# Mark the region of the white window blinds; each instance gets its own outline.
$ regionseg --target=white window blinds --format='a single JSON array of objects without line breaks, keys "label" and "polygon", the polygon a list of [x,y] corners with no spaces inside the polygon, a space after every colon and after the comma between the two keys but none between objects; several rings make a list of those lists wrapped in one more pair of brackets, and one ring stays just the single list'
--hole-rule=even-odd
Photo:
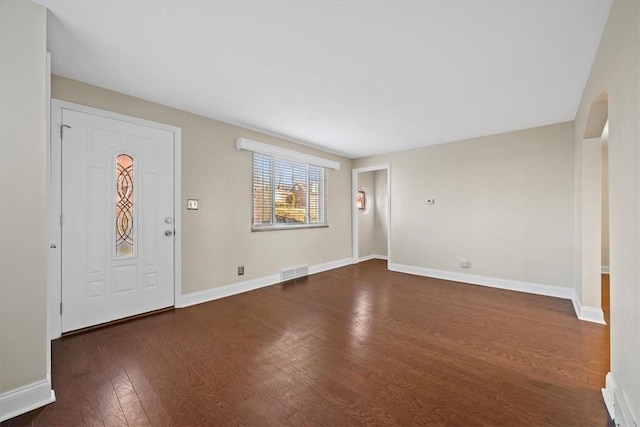
[{"label": "white window blinds", "polygon": [[326,170],[322,167],[281,158],[271,155],[253,152],[253,213],[252,230],[291,228],[327,225],[326,214]]},{"label": "white window blinds", "polygon": [[236,143],[237,150],[247,150],[252,152],[252,182],[253,188],[252,231],[328,226],[327,215],[327,173],[329,169],[339,170],[340,162],[243,138],[237,138]]}]

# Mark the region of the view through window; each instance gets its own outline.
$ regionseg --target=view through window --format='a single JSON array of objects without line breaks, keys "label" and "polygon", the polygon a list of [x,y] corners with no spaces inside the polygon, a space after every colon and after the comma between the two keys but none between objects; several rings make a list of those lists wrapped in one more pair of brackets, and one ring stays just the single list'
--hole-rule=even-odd
[{"label": "view through window", "polygon": [[357,208],[363,212],[366,208],[366,195],[364,190],[359,190],[357,194],[356,199]]},{"label": "view through window", "polygon": [[292,228],[315,226],[326,226],[326,173],[325,168],[254,152],[253,157],[253,213],[252,230]]}]

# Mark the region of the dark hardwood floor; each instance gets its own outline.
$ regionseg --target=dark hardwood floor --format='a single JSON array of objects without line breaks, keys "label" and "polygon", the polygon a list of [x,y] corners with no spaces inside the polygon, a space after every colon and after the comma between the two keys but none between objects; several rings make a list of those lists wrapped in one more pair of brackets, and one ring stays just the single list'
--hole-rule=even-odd
[{"label": "dark hardwood floor", "polygon": [[609,366],[608,327],[576,320],[571,301],[387,272],[385,262],[374,260],[189,308],[170,311],[55,340],[52,351],[53,384],[58,402],[3,423],[1,427],[23,425],[253,425],[311,425],[334,426],[370,425],[605,426],[609,422],[600,391]]}]

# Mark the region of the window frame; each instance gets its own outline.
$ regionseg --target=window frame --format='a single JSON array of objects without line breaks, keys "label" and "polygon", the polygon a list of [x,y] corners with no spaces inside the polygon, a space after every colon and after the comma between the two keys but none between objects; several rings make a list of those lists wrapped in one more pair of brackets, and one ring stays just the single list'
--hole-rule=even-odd
[{"label": "window frame", "polygon": [[[271,231],[314,228],[329,228],[328,211],[328,172],[329,168],[312,164],[299,159],[293,159],[274,154],[257,151],[253,151],[251,163],[252,206],[251,211],[251,232]],[[277,222],[276,185],[276,175],[277,173],[276,162],[283,162],[297,166],[303,166],[305,170],[305,223],[287,223]],[[256,224],[255,219],[256,199],[255,195],[256,185],[256,156],[261,156],[268,159],[269,163],[269,188],[271,189],[269,198],[270,216],[270,220],[268,223]],[[319,192],[320,198],[319,204],[321,205],[323,222],[310,223],[311,184],[310,186],[310,168],[319,168],[322,172],[322,181]]]}]

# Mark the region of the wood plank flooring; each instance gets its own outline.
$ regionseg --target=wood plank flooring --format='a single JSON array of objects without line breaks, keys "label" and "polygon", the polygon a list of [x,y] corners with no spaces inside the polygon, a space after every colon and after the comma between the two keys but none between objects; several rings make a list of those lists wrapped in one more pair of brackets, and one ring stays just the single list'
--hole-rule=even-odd
[{"label": "wood plank flooring", "polygon": [[374,260],[184,309],[170,311],[55,340],[52,350],[53,385],[58,402],[3,423],[2,426],[146,425],[171,426],[204,425],[352,426],[356,425],[449,426],[605,426],[609,421],[600,391],[609,366],[608,327],[577,320],[570,301],[389,272],[385,262]]}]

